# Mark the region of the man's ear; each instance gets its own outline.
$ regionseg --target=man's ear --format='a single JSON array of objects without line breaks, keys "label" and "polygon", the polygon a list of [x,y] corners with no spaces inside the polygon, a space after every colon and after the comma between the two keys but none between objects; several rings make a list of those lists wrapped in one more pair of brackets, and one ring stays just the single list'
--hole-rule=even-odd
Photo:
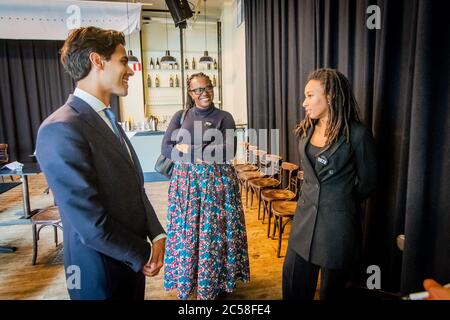
[{"label": "man's ear", "polygon": [[104,65],[104,61],[101,56],[97,53],[95,52],[91,52],[89,56],[89,58],[93,68],[99,70],[103,70]]}]

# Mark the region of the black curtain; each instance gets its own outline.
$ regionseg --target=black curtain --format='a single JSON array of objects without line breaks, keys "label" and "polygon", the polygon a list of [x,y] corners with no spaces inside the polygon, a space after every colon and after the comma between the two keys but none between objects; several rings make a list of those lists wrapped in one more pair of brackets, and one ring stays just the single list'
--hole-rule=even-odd
[{"label": "black curtain", "polygon": [[[443,283],[450,283],[450,183],[450,165],[449,66],[450,51],[448,37],[450,31],[445,2],[426,0],[300,0],[260,0],[244,2],[245,11],[248,119],[250,128],[261,129],[280,128],[280,153],[286,161],[298,162],[297,140],[292,131],[305,114],[301,105],[308,72],[321,67],[337,68],[349,77],[359,104],[363,123],[373,131],[378,146],[379,184],[377,192],[366,202],[364,220],[364,267],[377,264],[381,270],[382,288],[387,291],[404,293],[423,289],[422,280],[426,277],[432,277]],[[366,23],[370,15],[365,12],[370,5],[377,5],[381,10],[381,30],[368,30]],[[406,234],[405,250],[401,252],[396,245],[396,236]]]},{"label": "black curtain", "polygon": [[[0,39],[0,143],[7,143],[11,161],[30,162],[30,155],[34,153],[37,132],[42,121],[65,102],[75,86],[74,82],[64,70],[59,60],[59,51],[64,41],[36,40],[10,40]],[[114,97],[111,102],[111,106],[117,115],[120,115],[118,97]]]}]

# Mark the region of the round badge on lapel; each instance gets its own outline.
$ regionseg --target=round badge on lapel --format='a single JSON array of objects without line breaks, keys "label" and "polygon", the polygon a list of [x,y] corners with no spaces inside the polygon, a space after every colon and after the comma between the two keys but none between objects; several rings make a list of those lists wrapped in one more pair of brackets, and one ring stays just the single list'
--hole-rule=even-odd
[{"label": "round badge on lapel", "polygon": [[322,155],[318,157],[317,160],[320,164],[325,165],[323,166],[327,165],[328,161],[328,159],[324,156]]}]

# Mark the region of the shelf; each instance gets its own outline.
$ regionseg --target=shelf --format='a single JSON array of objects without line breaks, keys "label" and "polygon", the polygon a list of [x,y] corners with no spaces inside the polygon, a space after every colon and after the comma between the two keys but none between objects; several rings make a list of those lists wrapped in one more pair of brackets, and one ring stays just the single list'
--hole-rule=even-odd
[{"label": "shelf", "polygon": [[[144,71],[149,72],[175,72],[173,73],[181,72],[181,69],[147,69]],[[200,72],[218,72],[218,69],[184,69],[185,73],[189,71]]]},{"label": "shelf", "polygon": [[160,72],[158,71],[165,72],[181,72],[181,69],[147,69],[147,72],[155,72],[153,71]]},{"label": "shelf", "polygon": [[167,103],[168,104],[147,104],[148,107],[166,106],[182,106],[182,103],[175,104],[171,104]]},{"label": "shelf", "polygon": [[[146,54],[153,53],[161,53],[161,56],[165,55],[166,49],[156,50],[146,50],[142,51]],[[185,54],[190,54],[188,55],[197,54],[203,55],[203,54],[205,50],[200,50],[196,51],[184,51]],[[175,50],[169,49],[170,53],[180,53],[181,55],[181,51],[179,50]],[[218,54],[218,51],[214,50],[215,51],[208,50],[208,53],[211,54]]]},{"label": "shelf", "polygon": [[180,87],[171,87],[169,86],[170,87],[163,86],[165,87],[154,87],[156,86],[148,87],[147,86],[144,88],[151,89],[183,89]]}]

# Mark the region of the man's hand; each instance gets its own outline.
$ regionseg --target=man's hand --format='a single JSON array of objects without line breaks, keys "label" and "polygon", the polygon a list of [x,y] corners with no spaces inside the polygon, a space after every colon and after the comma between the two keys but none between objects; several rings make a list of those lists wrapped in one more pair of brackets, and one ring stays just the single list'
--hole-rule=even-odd
[{"label": "man's hand", "polygon": [[450,288],[445,287],[435,281],[431,279],[426,279],[423,283],[424,287],[428,292],[430,297],[426,300],[450,300]]},{"label": "man's hand", "polygon": [[187,144],[177,144],[176,143],[175,148],[183,153],[188,153],[189,145]]},{"label": "man's hand", "polygon": [[143,266],[142,271],[143,272],[145,276],[151,277],[156,276],[159,272],[163,265],[163,262],[165,250],[165,238],[162,238],[154,243],[152,246],[152,256],[149,263]]}]

